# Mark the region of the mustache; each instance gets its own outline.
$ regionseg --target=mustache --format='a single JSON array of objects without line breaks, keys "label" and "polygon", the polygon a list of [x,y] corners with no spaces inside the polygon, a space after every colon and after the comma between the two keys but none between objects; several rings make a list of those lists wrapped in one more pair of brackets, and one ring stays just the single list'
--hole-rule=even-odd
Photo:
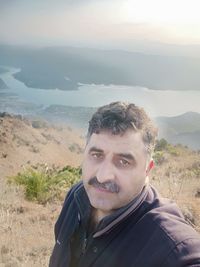
[{"label": "mustache", "polygon": [[103,189],[112,193],[118,193],[120,189],[118,185],[115,182],[111,181],[107,181],[103,183],[99,183],[98,179],[96,178],[98,177],[92,177],[88,182],[88,184],[94,186],[96,188]]}]

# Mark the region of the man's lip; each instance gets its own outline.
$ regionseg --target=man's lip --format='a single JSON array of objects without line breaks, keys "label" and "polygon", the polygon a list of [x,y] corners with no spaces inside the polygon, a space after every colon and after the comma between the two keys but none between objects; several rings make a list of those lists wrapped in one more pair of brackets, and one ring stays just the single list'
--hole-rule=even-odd
[{"label": "man's lip", "polygon": [[100,192],[109,193],[114,193],[104,188],[101,188],[93,185],[93,188]]}]

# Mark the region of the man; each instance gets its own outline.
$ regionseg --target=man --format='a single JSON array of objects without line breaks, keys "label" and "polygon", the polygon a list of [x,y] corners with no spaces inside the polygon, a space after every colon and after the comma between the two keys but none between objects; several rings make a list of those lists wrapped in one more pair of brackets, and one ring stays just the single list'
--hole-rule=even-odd
[{"label": "man", "polygon": [[152,154],[157,134],[156,129],[144,110],[132,104],[115,102],[98,109],[89,123],[86,145],[83,158],[82,171],[82,182],[74,186],[67,195],[63,208],[55,227],[55,233],[56,243],[50,261],[50,267],[158,267],[171,267],[200,266],[200,236],[186,222],[177,206],[173,203],[162,199],[148,181],[148,175],[153,165]]}]

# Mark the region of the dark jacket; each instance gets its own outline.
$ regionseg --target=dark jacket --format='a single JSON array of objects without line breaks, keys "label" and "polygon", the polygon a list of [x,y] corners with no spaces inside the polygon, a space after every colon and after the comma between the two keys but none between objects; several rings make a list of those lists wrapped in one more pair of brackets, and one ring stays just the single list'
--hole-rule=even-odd
[{"label": "dark jacket", "polygon": [[[85,241],[80,235],[80,240],[82,249],[79,262],[76,267],[159,267],[184,267],[188,266],[193,267],[200,267],[200,237],[192,227],[187,224],[178,208],[174,203],[161,198],[153,187],[147,185],[138,198],[124,208],[120,209],[110,216],[105,217],[99,224],[96,230]],[[55,235],[56,243],[50,261],[49,267],[73,267],[70,264],[72,240],[73,240],[75,233],[82,233],[80,229],[86,225],[85,222],[89,216],[90,206],[87,196],[82,183],[80,183],[71,189],[67,196],[62,210],[55,227]]]}]

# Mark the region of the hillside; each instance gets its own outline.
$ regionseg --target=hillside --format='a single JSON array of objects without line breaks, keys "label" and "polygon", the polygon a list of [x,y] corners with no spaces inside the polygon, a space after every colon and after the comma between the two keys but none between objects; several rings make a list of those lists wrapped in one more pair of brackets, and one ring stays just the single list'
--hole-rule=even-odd
[{"label": "hillside", "polygon": [[[5,267],[39,267],[48,266],[49,259],[54,243],[54,226],[61,208],[63,202],[63,198],[48,202],[42,205],[36,202],[27,200],[23,189],[24,188],[14,184],[8,184],[7,175],[15,175],[18,171],[23,172],[26,168],[39,163],[46,163],[49,167],[53,165],[62,167],[68,165],[79,166],[81,162],[84,140],[81,132],[66,126],[58,127],[41,120],[30,120],[18,115],[11,115],[4,113],[0,113],[0,209],[1,213],[0,220],[0,266]],[[182,146],[173,146],[161,141],[157,148],[154,156],[155,162],[155,167],[150,176],[151,183],[160,191],[163,196],[174,199],[180,206],[188,222],[200,232],[200,153],[191,150]],[[64,196],[69,188],[64,188]]]},{"label": "hillside", "polygon": [[19,115],[11,115],[4,113],[0,113],[0,178],[4,177],[7,175],[15,174],[24,167],[33,165],[37,163],[43,163],[48,165],[63,166],[67,165],[80,166],[82,149],[84,143],[84,139],[81,133],[66,126],[62,127],[55,127],[44,121],[40,120],[36,120],[30,121]]},{"label": "hillside", "polygon": [[30,202],[25,199],[23,190],[17,186],[8,185],[7,180],[7,176],[14,175],[36,164],[46,164],[47,167],[56,166],[62,167],[67,165],[76,166],[80,166],[84,139],[81,132],[71,128],[66,125],[62,127],[55,127],[45,121],[39,120],[29,120],[19,115],[11,115],[4,113],[0,113],[0,208],[1,212],[0,221],[0,266],[18,267],[47,266],[54,240],[53,235],[53,230],[55,222],[61,207],[62,201],[49,204],[48,203],[44,206]]}]

